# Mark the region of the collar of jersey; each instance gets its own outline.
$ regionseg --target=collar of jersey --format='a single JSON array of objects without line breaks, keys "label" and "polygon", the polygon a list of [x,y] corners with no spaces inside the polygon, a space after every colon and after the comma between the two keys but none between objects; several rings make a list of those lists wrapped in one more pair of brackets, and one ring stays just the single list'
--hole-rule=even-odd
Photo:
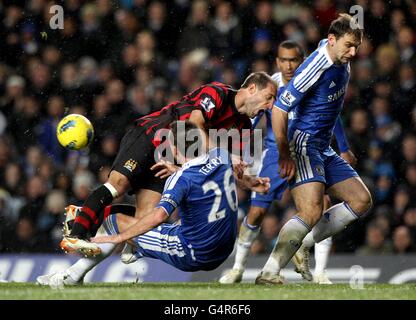
[{"label": "collar of jersey", "polygon": [[328,61],[331,65],[334,65],[334,63],[329,54],[328,51],[327,47],[328,41],[326,41],[325,44],[324,43],[320,49],[319,47],[319,51],[323,52]]},{"label": "collar of jersey", "polygon": [[204,164],[206,163],[209,157],[208,153],[207,153],[190,160],[184,164],[183,163],[182,170],[184,170],[192,166],[194,166]]}]

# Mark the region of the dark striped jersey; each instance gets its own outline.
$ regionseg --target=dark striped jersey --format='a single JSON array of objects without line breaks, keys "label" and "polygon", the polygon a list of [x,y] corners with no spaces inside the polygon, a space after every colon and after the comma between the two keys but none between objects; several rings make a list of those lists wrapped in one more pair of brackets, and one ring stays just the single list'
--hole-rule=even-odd
[{"label": "dark striped jersey", "polygon": [[170,123],[177,120],[184,120],[189,119],[192,111],[197,110],[201,111],[205,119],[205,127],[207,130],[212,129],[236,129],[241,132],[244,129],[251,129],[251,119],[246,115],[239,113],[235,105],[236,90],[230,86],[217,82],[213,82],[201,86],[192,92],[184,96],[179,101],[175,101],[167,105],[160,110],[140,118],[136,120],[136,124],[146,128],[146,134],[151,135],[153,144],[157,147],[160,143],[160,139],[155,134],[159,129],[168,128]]}]

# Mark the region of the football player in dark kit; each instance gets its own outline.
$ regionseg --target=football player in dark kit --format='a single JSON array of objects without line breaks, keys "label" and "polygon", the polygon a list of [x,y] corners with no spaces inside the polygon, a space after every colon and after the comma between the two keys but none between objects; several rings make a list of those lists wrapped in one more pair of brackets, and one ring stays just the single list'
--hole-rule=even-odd
[{"label": "football player in dark kit", "polygon": [[[172,102],[160,110],[136,120],[136,126],[125,134],[121,142],[120,148],[107,182],[96,189],[89,196],[80,210],[73,210],[76,215],[70,234],[66,234],[61,243],[62,249],[68,252],[78,252],[88,256],[94,256],[100,253],[100,248],[88,241],[90,236],[94,236],[105,217],[116,210],[124,210],[117,207],[109,206],[114,199],[129,191],[136,195],[136,205],[134,210],[130,208],[124,211],[134,211],[137,218],[145,216],[160,200],[165,180],[155,176],[150,169],[155,163],[154,153],[161,141],[156,133],[160,129],[167,128],[172,121],[188,119],[202,128],[209,129],[227,129],[234,128],[240,131],[244,129],[251,129],[251,119],[264,110],[271,109],[277,90],[277,85],[271,77],[262,71],[248,75],[240,89],[236,90],[229,86],[218,82],[214,82],[203,85],[185,96],[179,101]],[[247,188],[255,187],[259,182],[254,179],[244,179],[243,183]],[[67,215],[67,221],[72,218]]]}]

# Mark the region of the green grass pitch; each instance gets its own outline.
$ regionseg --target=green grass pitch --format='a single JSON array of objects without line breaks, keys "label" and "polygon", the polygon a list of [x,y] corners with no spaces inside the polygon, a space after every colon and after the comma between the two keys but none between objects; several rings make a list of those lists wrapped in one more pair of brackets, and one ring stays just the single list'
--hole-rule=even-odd
[{"label": "green grass pitch", "polygon": [[216,283],[139,283],[135,284],[117,283],[106,283],[86,284],[82,286],[60,288],[42,287],[32,283],[0,283],[0,300],[23,300],[28,299],[39,300],[48,299],[59,300],[63,299],[80,300],[106,299],[117,300],[129,300],[133,299],[146,300],[253,300],[295,300],[299,299],[306,300],[374,300],[383,299],[416,300],[416,284],[393,285],[385,284],[364,284],[364,289],[353,289],[347,284],[322,285],[308,284],[293,284],[278,286],[259,286],[252,284],[223,285]]}]

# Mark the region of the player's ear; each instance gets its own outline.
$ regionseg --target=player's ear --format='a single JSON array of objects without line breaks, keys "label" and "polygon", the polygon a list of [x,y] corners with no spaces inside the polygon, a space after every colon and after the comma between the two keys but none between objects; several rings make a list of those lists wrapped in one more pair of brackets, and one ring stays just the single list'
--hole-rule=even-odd
[{"label": "player's ear", "polygon": [[336,38],[334,34],[329,34],[328,37],[328,41],[331,46],[333,46],[335,44],[336,40]]},{"label": "player's ear", "polygon": [[251,83],[248,87],[248,90],[250,94],[254,94],[256,92],[257,88],[256,84],[255,83]]},{"label": "player's ear", "polygon": [[172,143],[170,146],[173,158],[176,160],[177,158],[177,154],[178,154],[176,146],[175,147]]}]

